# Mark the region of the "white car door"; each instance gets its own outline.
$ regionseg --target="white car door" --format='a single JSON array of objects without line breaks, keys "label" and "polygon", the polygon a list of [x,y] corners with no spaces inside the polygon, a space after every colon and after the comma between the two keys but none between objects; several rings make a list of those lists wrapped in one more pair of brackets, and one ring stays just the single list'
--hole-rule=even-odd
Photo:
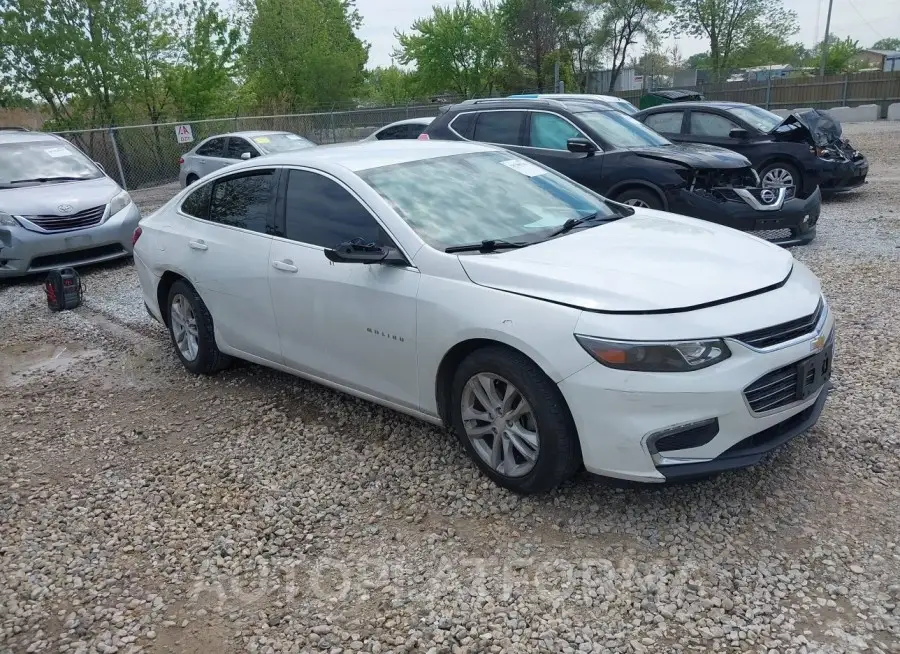
[{"label": "white car door", "polygon": [[288,169],[279,234],[273,239],[269,277],[272,298],[285,364],[298,370],[410,408],[418,408],[416,333],[416,308],[420,274],[413,267],[377,264],[331,263],[323,252],[353,238],[392,246],[389,237],[374,216],[350,190],[336,179],[316,171]]},{"label": "white car door", "polygon": [[241,171],[203,184],[187,197],[179,209],[184,217],[167,234],[163,247],[185,272],[200,294],[212,316],[218,343],[250,356],[277,363],[282,361],[278,336],[269,291],[268,272],[275,213],[275,200],[279,169],[262,168]]}]

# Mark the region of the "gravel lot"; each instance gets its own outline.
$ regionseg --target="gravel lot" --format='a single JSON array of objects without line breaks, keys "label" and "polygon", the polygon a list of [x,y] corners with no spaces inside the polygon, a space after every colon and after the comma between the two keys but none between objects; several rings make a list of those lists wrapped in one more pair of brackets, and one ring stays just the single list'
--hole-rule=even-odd
[{"label": "gravel lot", "polygon": [[50,315],[34,278],[0,287],[0,652],[648,652],[900,652],[900,330],[897,307],[900,289],[900,124],[847,125],[846,133],[872,160],[869,187],[826,204],[815,244],[794,252],[821,277],[840,324],[835,391],[817,428],[754,469],[674,487],[632,488],[583,477],[549,496],[522,499],[500,490],[481,477],[446,432],[255,365],[242,365],[211,379],[189,376],[177,362],[164,331],[146,317],[131,264],[100,267],[86,273],[86,304],[74,312]]}]

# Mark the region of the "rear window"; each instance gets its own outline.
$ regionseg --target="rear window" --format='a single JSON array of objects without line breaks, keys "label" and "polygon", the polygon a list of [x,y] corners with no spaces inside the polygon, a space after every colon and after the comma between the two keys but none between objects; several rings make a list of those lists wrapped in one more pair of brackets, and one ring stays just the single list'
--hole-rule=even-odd
[{"label": "rear window", "polygon": [[13,188],[81,180],[94,179],[104,176],[101,170],[84,154],[66,141],[49,139],[45,141],[28,141],[0,144],[0,187]]}]

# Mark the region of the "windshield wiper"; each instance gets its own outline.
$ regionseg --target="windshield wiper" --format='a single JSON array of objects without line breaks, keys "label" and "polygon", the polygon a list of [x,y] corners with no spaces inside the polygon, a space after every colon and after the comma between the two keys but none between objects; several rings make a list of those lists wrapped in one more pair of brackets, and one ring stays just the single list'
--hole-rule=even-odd
[{"label": "windshield wiper", "polygon": [[27,179],[13,180],[8,183],[13,184],[33,182],[43,182],[66,181],[76,181],[90,179],[86,177],[58,176],[52,177],[43,177]]},{"label": "windshield wiper", "polygon": [[479,243],[475,243],[448,247],[443,250],[447,253],[473,252],[478,251],[484,253],[488,253],[504,249],[515,249],[525,247],[533,243],[510,242],[503,240],[484,240]]},{"label": "windshield wiper", "polygon": [[550,234],[549,238],[551,238],[565,234],[586,223],[595,221],[602,222],[609,222],[617,220],[624,217],[620,215],[608,216],[598,216],[598,212],[594,212],[585,216],[567,219],[561,227]]}]

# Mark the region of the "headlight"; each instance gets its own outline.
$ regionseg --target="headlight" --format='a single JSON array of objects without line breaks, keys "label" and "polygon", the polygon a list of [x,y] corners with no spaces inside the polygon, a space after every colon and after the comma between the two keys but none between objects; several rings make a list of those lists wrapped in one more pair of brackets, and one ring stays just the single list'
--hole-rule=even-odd
[{"label": "headlight", "polygon": [[109,214],[111,217],[127,207],[132,201],[129,195],[126,191],[123,191],[114,197],[110,203],[110,210]]},{"label": "headlight", "polygon": [[614,369],[647,372],[683,372],[701,369],[713,365],[730,357],[731,353],[726,344],[720,339],[660,343],[652,342],[614,341],[580,335],[575,335],[576,340],[590,355],[603,365]]},{"label": "headlight", "polygon": [[0,212],[0,226],[18,226],[19,223],[10,215],[1,211]]},{"label": "headlight", "polygon": [[819,158],[827,160],[844,159],[844,154],[832,146],[819,147],[817,146],[811,146],[810,150]]}]

